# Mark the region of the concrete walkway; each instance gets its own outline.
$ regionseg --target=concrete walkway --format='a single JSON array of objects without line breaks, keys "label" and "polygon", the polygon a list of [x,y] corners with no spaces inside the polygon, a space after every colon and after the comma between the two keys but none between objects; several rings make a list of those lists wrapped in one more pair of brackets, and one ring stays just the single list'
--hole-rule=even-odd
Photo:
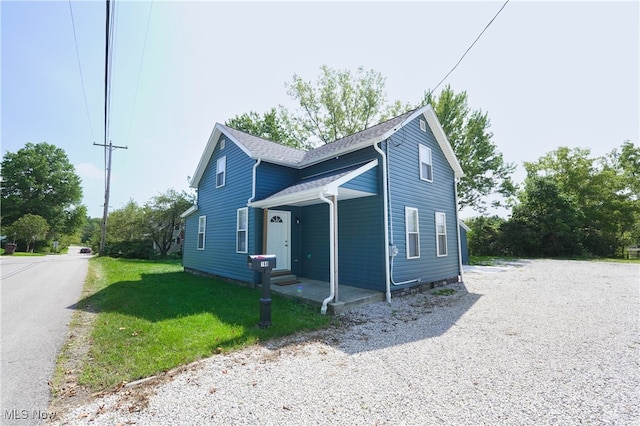
[{"label": "concrete walkway", "polygon": [[[330,295],[330,283],[328,282],[298,277],[297,282],[293,284],[285,285],[271,285],[271,291],[273,292],[309,305],[321,307],[323,301]],[[361,305],[384,300],[384,293],[345,285],[338,284],[338,302],[332,302],[328,304],[328,314],[338,314],[347,310]]]}]

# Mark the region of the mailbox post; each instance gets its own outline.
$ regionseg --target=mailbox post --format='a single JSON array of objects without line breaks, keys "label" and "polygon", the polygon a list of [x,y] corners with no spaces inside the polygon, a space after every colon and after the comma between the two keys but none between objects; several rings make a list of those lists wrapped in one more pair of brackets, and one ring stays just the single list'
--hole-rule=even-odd
[{"label": "mailbox post", "polygon": [[258,324],[259,328],[267,328],[272,324],[271,319],[271,306],[270,289],[271,271],[276,265],[276,255],[250,255],[248,258],[248,268],[257,271],[262,272],[262,296],[260,300],[260,320]]}]

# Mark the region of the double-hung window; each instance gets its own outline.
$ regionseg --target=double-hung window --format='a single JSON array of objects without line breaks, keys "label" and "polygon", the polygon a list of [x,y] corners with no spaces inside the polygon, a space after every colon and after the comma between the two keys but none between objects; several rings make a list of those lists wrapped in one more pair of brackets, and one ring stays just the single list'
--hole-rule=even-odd
[{"label": "double-hung window", "polygon": [[225,185],[226,175],[226,156],[223,156],[217,160],[216,175],[216,188],[222,187]]},{"label": "double-hung window", "polygon": [[205,242],[206,220],[206,216],[200,216],[198,222],[198,232],[197,249],[200,250],[204,250],[205,248]]},{"label": "double-hung window", "polygon": [[420,179],[431,182],[433,179],[433,175],[432,154],[431,149],[424,145],[420,144],[419,147],[420,174]]},{"label": "double-hung window", "polygon": [[448,255],[447,247],[446,217],[445,213],[439,212],[435,212],[436,235],[436,239],[437,257],[446,256]]},{"label": "double-hung window", "polygon": [[405,207],[406,238],[406,253],[407,259],[420,258],[420,248],[419,225],[419,220],[418,209],[410,207]]},{"label": "double-hung window", "polygon": [[236,235],[237,239],[236,244],[236,251],[239,253],[247,253],[248,233],[248,208],[244,207],[237,210],[237,228]]}]

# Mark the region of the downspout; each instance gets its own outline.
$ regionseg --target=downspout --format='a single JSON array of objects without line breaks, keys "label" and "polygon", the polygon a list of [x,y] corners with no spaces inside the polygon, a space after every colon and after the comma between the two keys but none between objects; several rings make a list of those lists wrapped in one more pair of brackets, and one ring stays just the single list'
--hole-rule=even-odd
[{"label": "downspout", "polygon": [[[247,206],[249,206],[251,202],[255,201],[256,193],[257,169],[261,162],[261,159],[257,159],[253,167],[252,178],[252,196],[247,201]],[[254,275],[254,280],[253,287],[255,288],[256,283],[255,274]],[[247,220],[248,222],[248,217]]]},{"label": "downspout", "polygon": [[379,153],[382,159],[383,189],[383,210],[384,232],[384,244],[385,276],[386,298],[387,303],[391,303],[390,278],[389,245],[389,231],[388,198],[387,175],[387,163],[386,161],[387,157],[383,150],[377,144],[373,144],[374,149]]},{"label": "downspout", "polygon": [[456,229],[457,233],[458,253],[459,272],[460,278],[460,282],[463,282],[463,276],[462,255],[461,250],[460,227],[459,210],[457,184],[458,179],[454,179],[455,206],[456,212]]},{"label": "downspout", "polygon": [[256,186],[257,172],[257,168],[260,164],[261,163],[261,159],[257,159],[257,160],[253,167],[252,182],[252,196],[247,201],[247,205],[254,201],[256,194]]},{"label": "downspout", "polygon": [[335,259],[334,255],[335,253],[335,246],[334,223],[334,202],[324,196],[323,190],[319,194],[319,199],[328,204],[330,210],[329,214],[330,236],[330,294],[327,298],[323,300],[321,310],[321,314],[325,315],[327,311],[327,305],[330,301],[334,299],[335,293],[335,275],[334,277]]},{"label": "downspout", "polygon": [[[418,282],[418,279],[407,280],[400,282],[395,282],[393,278],[393,271],[394,259],[397,254],[397,250],[395,250],[394,254],[391,258],[390,265],[390,272],[389,279],[390,283],[396,286]],[[393,231],[393,219],[391,218],[390,226],[391,238],[391,245],[394,245],[394,239],[393,241],[394,236]],[[389,184],[388,180],[386,183],[388,187],[387,190],[389,201],[391,198],[390,182]],[[388,164],[390,158],[390,154],[385,157]],[[388,141],[386,149],[390,152],[389,147],[389,143]]]}]

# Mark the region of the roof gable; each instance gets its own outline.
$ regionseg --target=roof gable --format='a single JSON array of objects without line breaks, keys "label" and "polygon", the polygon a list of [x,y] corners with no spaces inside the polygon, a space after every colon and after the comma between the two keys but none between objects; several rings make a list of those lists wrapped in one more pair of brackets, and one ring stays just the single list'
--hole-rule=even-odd
[{"label": "roof gable", "polygon": [[302,168],[376,144],[387,139],[411,121],[421,115],[424,117],[454,173],[456,179],[464,175],[463,171],[438,119],[430,105],[426,105],[417,109],[406,113],[356,133],[309,151],[304,151],[279,144],[218,123],[214,127],[191,182],[191,187],[197,188],[200,180],[212,156],[219,139],[223,134],[240,148],[250,158],[296,168]]}]

